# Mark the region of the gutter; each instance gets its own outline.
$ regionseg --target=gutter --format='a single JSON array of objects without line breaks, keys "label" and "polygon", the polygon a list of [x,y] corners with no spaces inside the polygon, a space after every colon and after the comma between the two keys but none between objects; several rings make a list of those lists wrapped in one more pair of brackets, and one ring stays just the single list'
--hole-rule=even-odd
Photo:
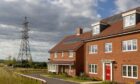
[{"label": "gutter", "polygon": [[101,37],[93,38],[94,39],[90,38],[92,39],[83,40],[83,42],[87,42],[100,40],[110,38],[120,36],[131,34],[135,33],[139,33],[140,31],[140,29],[136,30],[128,32],[121,33],[112,35],[105,36]]}]

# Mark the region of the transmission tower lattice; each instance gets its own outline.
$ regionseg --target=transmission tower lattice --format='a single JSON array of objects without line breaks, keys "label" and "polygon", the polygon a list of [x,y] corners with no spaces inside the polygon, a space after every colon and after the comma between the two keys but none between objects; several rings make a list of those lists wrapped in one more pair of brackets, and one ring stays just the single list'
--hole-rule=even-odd
[{"label": "transmission tower lattice", "polygon": [[21,41],[20,48],[18,55],[18,59],[17,57],[18,61],[22,61],[20,62],[25,61],[30,61],[28,60],[32,59],[30,51],[29,40],[29,30],[28,26],[29,22],[27,21],[27,17],[25,17],[25,19],[23,23],[23,28],[21,32],[22,32],[22,37]]}]

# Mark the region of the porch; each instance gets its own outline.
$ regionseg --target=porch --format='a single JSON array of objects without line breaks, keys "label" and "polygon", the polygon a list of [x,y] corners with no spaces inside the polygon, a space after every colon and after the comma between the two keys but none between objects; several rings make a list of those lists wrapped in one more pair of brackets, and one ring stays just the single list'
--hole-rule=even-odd
[{"label": "porch", "polygon": [[61,74],[65,73],[69,75],[70,76],[75,76],[75,72],[76,72],[74,65],[74,61],[51,61],[53,62],[49,62],[48,65],[48,72],[52,72],[57,74]]}]

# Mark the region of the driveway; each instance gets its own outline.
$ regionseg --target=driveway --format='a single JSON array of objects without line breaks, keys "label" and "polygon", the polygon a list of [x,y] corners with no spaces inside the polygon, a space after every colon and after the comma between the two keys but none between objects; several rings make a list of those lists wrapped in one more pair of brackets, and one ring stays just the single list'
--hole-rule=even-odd
[{"label": "driveway", "polygon": [[47,81],[47,84],[79,84],[77,83],[71,82],[60,79],[52,78],[43,77],[37,74],[30,74],[32,75],[28,75],[30,76],[42,79]]}]

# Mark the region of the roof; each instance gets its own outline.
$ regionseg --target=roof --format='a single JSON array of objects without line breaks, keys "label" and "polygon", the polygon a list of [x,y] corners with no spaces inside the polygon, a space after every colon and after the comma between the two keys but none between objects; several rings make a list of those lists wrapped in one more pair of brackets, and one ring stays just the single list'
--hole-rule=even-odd
[{"label": "roof", "polygon": [[[131,26],[133,27],[131,28],[124,29],[123,26],[123,22],[122,13],[118,14],[115,15],[101,20],[101,22],[105,22],[109,24],[110,25],[99,34],[94,36],[93,36],[90,38],[85,39],[84,42],[90,41],[104,39],[102,38],[112,37],[116,36],[123,35],[131,31],[131,32],[135,31],[139,31],[140,29],[140,22],[138,22],[135,26]],[[128,12],[134,10],[138,10],[136,11],[140,12],[140,7],[137,8],[133,9],[132,9],[126,12]],[[125,13],[124,11],[123,13]]]},{"label": "roof", "polygon": [[86,32],[78,36],[76,35],[71,35],[66,37],[60,42],[49,51],[52,52],[58,52],[72,50],[76,51],[81,46],[85,43],[82,42],[86,42],[95,40],[99,40],[105,38],[116,36],[123,34],[124,35],[123,33],[125,33],[125,34],[131,31],[131,32],[134,31],[140,31],[140,22],[136,24],[137,25],[132,27],[134,28],[123,29],[123,21],[122,14],[133,10],[138,10],[136,11],[140,12],[140,7],[136,8],[135,8],[128,11],[123,12],[107,18],[101,20],[101,22],[107,23],[109,26],[103,30],[100,34],[96,35],[92,35],[91,30],[90,32]]},{"label": "roof", "polygon": [[51,61],[48,63],[52,64],[65,65],[73,65],[74,63],[74,61]]},{"label": "roof", "polygon": [[126,35],[138,32],[140,32],[140,23],[139,23],[135,26],[131,27],[133,28],[123,29],[123,21],[121,21],[123,20],[119,21],[113,24],[109,27],[102,31],[100,34],[93,36],[90,38],[85,39],[84,42],[92,41],[95,40],[93,41],[98,40],[109,38],[110,38],[118,36]]},{"label": "roof", "polygon": [[75,51],[80,47],[83,45],[83,41],[82,40],[89,38],[92,36],[91,32],[86,32],[80,35],[71,35],[67,36],[61,41],[53,47],[50,51],[51,52],[59,52],[72,50]]}]

